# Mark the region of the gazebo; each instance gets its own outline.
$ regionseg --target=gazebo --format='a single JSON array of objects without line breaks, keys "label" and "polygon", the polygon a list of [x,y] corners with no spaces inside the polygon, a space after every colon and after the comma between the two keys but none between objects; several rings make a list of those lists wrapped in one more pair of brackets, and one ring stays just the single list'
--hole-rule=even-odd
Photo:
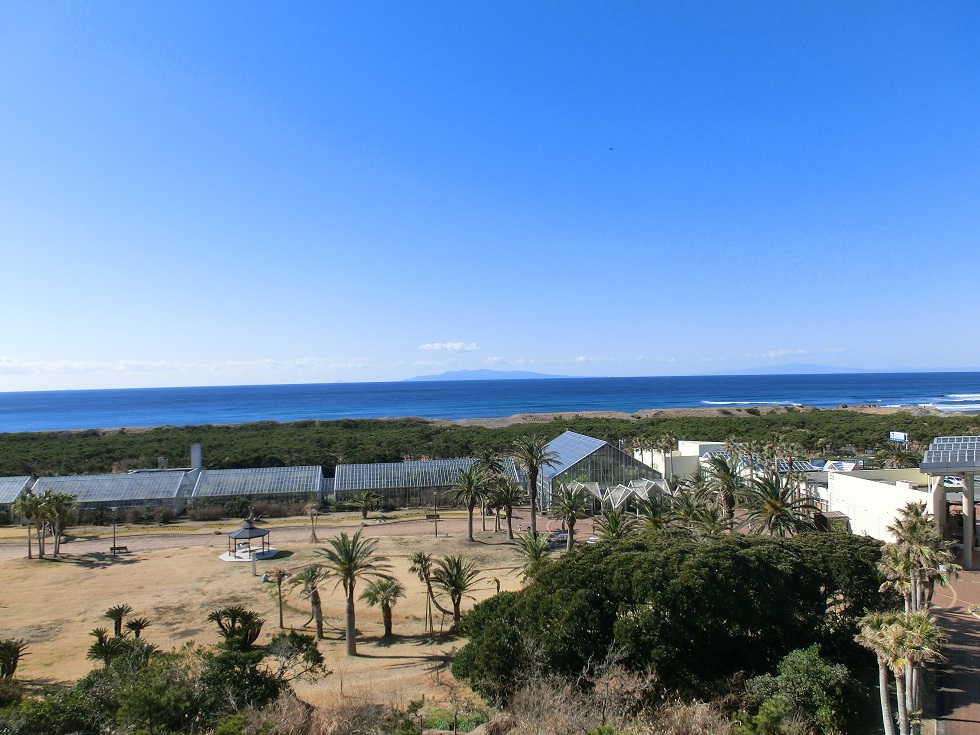
[{"label": "gazebo", "polygon": [[[228,535],[228,551],[222,555],[223,559],[230,561],[251,561],[256,558],[260,560],[271,558],[278,553],[269,543],[269,530],[257,528],[251,520],[246,520],[244,526]],[[258,546],[253,544],[253,540],[260,539]]]}]

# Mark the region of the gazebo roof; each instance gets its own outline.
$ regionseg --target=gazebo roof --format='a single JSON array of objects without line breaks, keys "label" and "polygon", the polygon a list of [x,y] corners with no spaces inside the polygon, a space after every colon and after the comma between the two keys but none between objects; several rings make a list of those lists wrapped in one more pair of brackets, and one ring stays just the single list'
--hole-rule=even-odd
[{"label": "gazebo roof", "polygon": [[249,539],[261,537],[268,535],[269,531],[265,529],[256,528],[251,521],[247,521],[245,526],[229,534],[229,539]]}]

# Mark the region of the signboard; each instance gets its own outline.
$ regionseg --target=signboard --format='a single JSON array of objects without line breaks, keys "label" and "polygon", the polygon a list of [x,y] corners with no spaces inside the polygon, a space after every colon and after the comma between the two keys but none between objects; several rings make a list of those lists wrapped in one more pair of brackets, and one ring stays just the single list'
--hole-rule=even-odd
[{"label": "signboard", "polygon": [[889,440],[904,443],[908,441],[908,435],[906,432],[890,431],[889,434]]}]

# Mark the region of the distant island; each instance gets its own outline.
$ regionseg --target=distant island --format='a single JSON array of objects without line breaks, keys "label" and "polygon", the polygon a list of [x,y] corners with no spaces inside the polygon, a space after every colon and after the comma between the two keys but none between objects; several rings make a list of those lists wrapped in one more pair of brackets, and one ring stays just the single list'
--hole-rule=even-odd
[{"label": "distant island", "polygon": [[445,372],[437,375],[418,376],[407,379],[403,382],[422,381],[468,381],[491,380],[522,380],[568,378],[574,376],[553,375],[524,371],[501,371],[486,369],[465,370]]}]

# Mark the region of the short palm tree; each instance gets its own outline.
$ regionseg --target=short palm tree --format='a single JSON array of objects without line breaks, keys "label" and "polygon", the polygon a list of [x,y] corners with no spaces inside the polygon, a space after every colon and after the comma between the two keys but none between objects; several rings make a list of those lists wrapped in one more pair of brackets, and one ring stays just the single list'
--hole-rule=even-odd
[{"label": "short palm tree", "polygon": [[20,660],[25,654],[27,647],[26,641],[22,639],[2,639],[0,642],[0,679],[13,679]]},{"label": "short palm tree", "polygon": [[364,491],[351,497],[352,501],[360,506],[360,511],[363,519],[367,519],[369,512],[383,499],[379,495],[370,491]]},{"label": "short palm tree", "polygon": [[[290,578],[290,588],[301,587],[301,595],[309,599],[311,612],[309,620],[304,623],[304,627],[311,622],[315,623],[318,639],[324,638],[322,605],[319,586],[327,576],[325,571],[320,565],[312,564]],[[280,625],[282,622],[280,605]]]},{"label": "short palm tree", "polygon": [[464,504],[468,510],[467,541],[473,542],[473,513],[476,505],[484,500],[489,490],[491,477],[477,464],[473,464],[468,468],[461,471],[452,487],[453,493],[453,500]]},{"label": "short palm tree", "polygon": [[265,621],[256,613],[241,606],[236,605],[213,611],[208,615],[208,620],[218,625],[222,637],[228,642],[238,643],[245,650],[250,649],[258,638]]},{"label": "short palm tree", "polygon": [[104,616],[112,620],[114,624],[114,634],[117,638],[122,635],[123,621],[124,617],[133,611],[132,607],[127,604],[122,604],[111,607],[105,612]]},{"label": "short palm tree", "polygon": [[53,543],[53,556],[57,557],[60,550],[61,540],[68,525],[69,515],[76,504],[75,497],[66,493],[57,493],[49,491],[45,491],[41,498],[45,519],[52,529]]},{"label": "short palm tree", "polygon": [[[13,511],[25,519],[27,524],[28,555],[28,559],[33,559],[32,534],[32,527],[39,516],[41,505],[41,501],[39,497],[28,491],[21,494],[16,500],[13,505]],[[43,557],[41,542],[39,540],[39,556]]]},{"label": "short palm tree", "polygon": [[545,467],[554,466],[560,461],[558,454],[548,448],[549,441],[543,437],[522,436],[515,441],[511,451],[514,459],[523,469],[527,477],[527,491],[530,501],[531,524],[530,530],[533,535],[537,535],[536,521],[537,507],[537,481],[540,470]]},{"label": "short palm tree", "polygon": [[855,639],[858,644],[875,654],[878,663],[880,704],[884,731],[885,735],[895,735],[895,725],[892,713],[889,692],[889,681],[888,677],[890,654],[890,646],[887,634],[888,628],[895,623],[897,616],[893,613],[870,613],[859,620],[860,630]]},{"label": "short palm tree", "polygon": [[128,647],[128,643],[126,639],[121,637],[110,637],[107,628],[96,628],[89,634],[96,638],[96,642],[91,645],[87,653],[87,658],[93,660],[101,660],[105,668],[109,667],[115,658],[125,653]]},{"label": "short palm tree", "polygon": [[461,616],[461,601],[464,596],[469,596],[469,593],[480,578],[480,573],[474,562],[465,560],[461,555],[447,557],[436,562],[432,572],[432,581],[434,586],[442,590],[449,596],[453,606],[453,616],[454,628],[458,626]]},{"label": "short palm tree", "polygon": [[[280,629],[284,629],[283,612],[283,604],[282,585],[285,580],[289,578],[290,573],[286,568],[276,566],[269,570],[268,575],[269,579],[276,583],[278,594],[278,602],[279,624]],[[312,535],[315,536],[315,529]]]},{"label": "short palm tree", "polygon": [[596,535],[603,541],[619,540],[630,537],[635,533],[637,526],[637,518],[621,509],[606,509],[595,523],[594,527]]},{"label": "short palm tree", "polygon": [[671,496],[660,496],[652,493],[646,498],[641,500],[638,507],[641,523],[646,527],[654,531],[661,532],[669,526],[672,517],[671,504]]},{"label": "short palm tree", "polygon": [[143,617],[138,618],[133,618],[125,623],[125,628],[133,633],[135,639],[139,640],[141,636],[141,632],[152,624],[149,618]]},{"label": "short palm tree", "polygon": [[816,528],[812,516],[817,509],[812,498],[807,495],[799,495],[795,489],[782,483],[779,476],[774,472],[768,472],[753,480],[745,492],[745,504],[748,511],[747,522],[753,532],[785,537]]},{"label": "short palm tree", "polygon": [[549,516],[562,521],[567,528],[566,552],[571,552],[574,542],[574,528],[578,519],[585,517],[587,508],[587,502],[584,487],[570,487],[561,483],[558,493],[553,495]]},{"label": "short palm tree", "polygon": [[518,535],[516,545],[522,561],[521,566],[525,579],[532,579],[548,560],[552,551],[545,536],[535,536],[529,531]]},{"label": "short palm tree", "polygon": [[706,463],[705,472],[708,484],[717,495],[723,507],[729,529],[733,528],[736,500],[740,495],[745,484],[738,467],[738,459],[733,454],[727,457],[720,456],[711,457]]},{"label": "short palm tree", "polygon": [[385,638],[392,638],[392,608],[400,597],[404,597],[405,589],[397,580],[390,578],[381,578],[371,582],[361,595],[360,599],[366,602],[370,606],[381,606]]},{"label": "short palm tree", "polygon": [[493,496],[493,503],[498,506],[504,511],[507,528],[508,540],[514,540],[512,520],[513,520],[513,508],[523,503],[526,499],[526,495],[523,489],[509,481],[506,477],[501,476],[494,489]]},{"label": "short palm tree", "polygon": [[320,509],[318,503],[314,502],[309,502],[304,506],[303,511],[304,515],[309,515],[311,523],[311,532],[309,540],[310,543],[319,543],[319,539],[316,533],[316,524]]},{"label": "short palm tree", "polygon": [[[482,530],[486,532],[486,510],[490,505],[493,498],[493,493],[499,481],[504,478],[504,464],[501,458],[491,449],[484,449],[478,454],[475,465],[480,468],[488,478],[487,488],[481,499],[481,512]],[[495,531],[499,529],[499,524]]]},{"label": "short palm tree", "polygon": [[386,577],[390,568],[385,557],[378,555],[376,551],[377,539],[363,539],[360,530],[350,537],[342,532],[339,537],[328,541],[329,546],[316,551],[327,560],[324,564],[327,574],[337,580],[337,585],[343,588],[346,600],[345,621],[346,653],[350,656],[356,655],[356,636],[354,602],[357,581],[369,577]]},{"label": "short palm tree", "polygon": [[672,483],[672,453],[677,446],[677,438],[672,432],[668,430],[655,440],[654,447],[662,454],[664,465],[664,476],[669,488]]}]

